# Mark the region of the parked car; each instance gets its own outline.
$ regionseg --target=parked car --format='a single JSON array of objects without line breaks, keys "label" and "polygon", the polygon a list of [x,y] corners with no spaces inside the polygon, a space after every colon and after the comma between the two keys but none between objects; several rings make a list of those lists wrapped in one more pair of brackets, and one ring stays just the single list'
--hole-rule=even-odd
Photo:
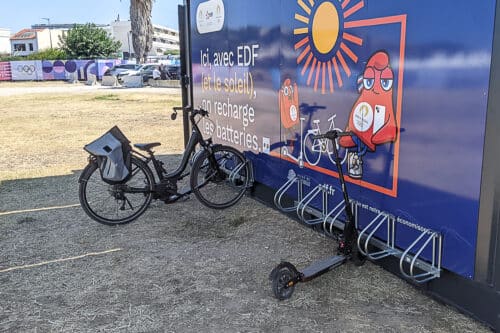
[{"label": "parked car", "polygon": [[105,71],[103,75],[106,76],[117,76],[117,78],[119,74],[130,70],[137,70],[140,66],[141,65],[133,64],[119,64],[121,65],[116,65],[109,69]]},{"label": "parked car", "polygon": [[[145,64],[134,70],[129,70],[121,72],[117,75],[119,82],[123,76],[129,75],[138,76],[142,76],[143,82],[148,82],[149,79],[153,78],[153,70],[157,68],[161,72],[160,68],[161,64],[157,63],[151,64]],[[176,80],[180,79],[180,66],[174,65],[163,65],[163,69],[164,73],[161,76],[162,79],[171,80]]]},{"label": "parked car", "polygon": [[156,64],[145,64],[134,70],[128,70],[121,73],[117,76],[119,80],[124,76],[129,75],[133,76],[138,75],[142,76],[143,82],[147,82],[149,79],[153,77],[153,69],[155,68],[159,69],[160,64],[154,63]]},{"label": "parked car", "polygon": [[181,75],[180,74],[180,66],[176,65],[167,65],[165,66],[164,67],[164,71],[166,78],[166,79],[173,80],[179,80]]}]

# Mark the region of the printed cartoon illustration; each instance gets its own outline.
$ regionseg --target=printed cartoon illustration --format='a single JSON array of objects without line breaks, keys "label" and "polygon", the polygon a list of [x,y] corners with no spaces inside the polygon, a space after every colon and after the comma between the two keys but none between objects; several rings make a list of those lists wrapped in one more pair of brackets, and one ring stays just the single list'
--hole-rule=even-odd
[{"label": "printed cartoon illustration", "polygon": [[300,121],[298,88],[296,83],[292,83],[291,79],[287,78],[283,82],[279,92],[279,102],[280,116],[283,129],[284,129],[283,140],[289,147],[290,153],[293,151],[295,140],[295,133]]},{"label": "printed cartoon illustration", "polygon": [[358,90],[360,95],[354,104],[349,116],[349,120],[346,130],[354,133],[355,135],[351,137],[343,137],[338,141],[342,147],[349,148],[357,147],[357,151],[350,151],[348,155],[348,173],[350,177],[357,178],[362,178],[363,174],[362,166],[363,162],[362,158],[368,150],[372,152],[376,150],[376,146],[396,140],[397,128],[393,107],[393,92],[394,74],[390,64],[389,55],[383,51],[378,51],[370,57],[367,63],[363,74],[358,80]]}]

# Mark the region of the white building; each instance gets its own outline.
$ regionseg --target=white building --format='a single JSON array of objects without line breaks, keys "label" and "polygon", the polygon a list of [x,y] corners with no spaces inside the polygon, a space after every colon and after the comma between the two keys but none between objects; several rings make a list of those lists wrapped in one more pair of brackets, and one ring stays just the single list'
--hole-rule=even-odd
[{"label": "white building", "polygon": [[62,29],[40,28],[24,29],[10,37],[10,41],[11,51],[13,55],[25,56],[35,52],[51,48],[59,48],[59,36],[62,36],[66,30]]},{"label": "white building", "polygon": [[179,50],[180,46],[179,39],[179,32],[176,30],[159,25],[153,23],[153,37],[152,50],[149,55],[162,55],[166,51]]},{"label": "white building", "polygon": [[[59,37],[67,33],[69,29],[73,28],[75,24],[55,24],[47,25],[42,24],[38,25],[34,25],[29,29],[23,29],[11,37],[8,45],[11,49],[12,54],[23,56],[45,49],[59,47]],[[165,51],[174,50],[179,50],[179,35],[178,31],[154,23],[153,27],[154,31],[153,35],[152,48],[148,55],[151,56],[158,56],[163,55]],[[121,51],[125,59],[133,58],[134,54],[131,31],[131,21],[119,21],[117,20],[108,25],[96,25],[107,31],[110,36],[121,42]],[[1,52],[1,34],[3,29],[0,29],[0,54]]]},{"label": "white building", "polygon": [[0,28],[0,54],[10,54],[11,52],[10,33],[10,29],[8,29]]},{"label": "white building", "polygon": [[[148,55],[151,56],[156,56],[163,55],[165,51],[174,50],[179,50],[179,35],[178,31],[157,24],[153,24],[153,34],[152,49]],[[131,31],[131,21],[115,21],[105,28],[111,36],[122,43],[121,51],[124,53],[124,58],[134,57],[134,52]]]}]

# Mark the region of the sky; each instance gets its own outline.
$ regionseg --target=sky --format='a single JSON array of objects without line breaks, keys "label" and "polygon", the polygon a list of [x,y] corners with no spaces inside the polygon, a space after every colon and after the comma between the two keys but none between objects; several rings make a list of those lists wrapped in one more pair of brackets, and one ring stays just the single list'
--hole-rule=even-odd
[{"label": "sky", "polygon": [[[42,18],[49,18],[51,24],[78,23],[85,23],[108,24],[117,19],[118,15],[120,19],[124,21],[129,19],[129,12],[130,0],[37,0],[2,0],[0,3],[0,28],[6,28],[11,30],[11,35],[24,28],[29,28],[35,24],[45,24],[48,22]],[[177,10],[177,6],[183,3],[183,0],[155,0],[153,4],[152,17],[153,24],[158,24],[178,30]]]}]

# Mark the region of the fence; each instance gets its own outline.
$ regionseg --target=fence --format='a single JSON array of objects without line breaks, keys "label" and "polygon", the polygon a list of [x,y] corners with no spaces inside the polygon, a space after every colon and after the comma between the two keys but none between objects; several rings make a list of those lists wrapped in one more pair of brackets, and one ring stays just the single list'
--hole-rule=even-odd
[{"label": "fence", "polygon": [[69,78],[78,78],[78,80],[87,81],[90,75],[95,75],[99,81],[106,70],[116,65],[128,63],[130,61],[117,59],[99,59],[95,60],[41,60],[19,61],[0,62],[0,81],[27,81],[58,80],[65,80]]}]

